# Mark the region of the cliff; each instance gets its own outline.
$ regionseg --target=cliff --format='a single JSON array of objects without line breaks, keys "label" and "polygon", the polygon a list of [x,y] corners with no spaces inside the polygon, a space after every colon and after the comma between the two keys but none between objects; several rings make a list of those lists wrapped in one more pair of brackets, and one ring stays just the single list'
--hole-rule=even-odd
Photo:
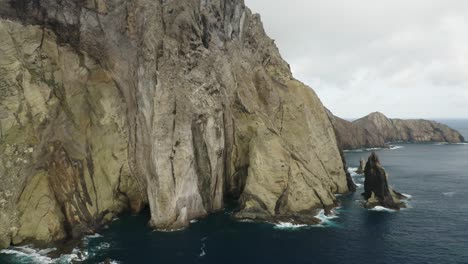
[{"label": "cliff", "polygon": [[340,144],[341,149],[346,150],[364,148],[385,147],[385,140],[381,134],[371,131],[360,125],[340,118],[335,116],[328,110],[328,114],[334,128],[338,141]]},{"label": "cliff", "polygon": [[222,209],[227,198],[237,200],[241,208],[236,217],[270,221],[285,220],[310,223],[318,210],[336,206],[335,194],[348,192],[348,183],[333,128],[323,106],[313,90],[293,78],[288,65],[281,57],[273,41],[265,34],[259,16],[252,14],[242,1],[204,0],[140,1],[108,0],[73,1],[69,0],[0,0],[0,247],[32,241],[46,242],[77,237],[93,232],[118,214],[128,210],[138,213],[145,206],[150,207],[152,228],[169,230],[187,227],[190,220]]},{"label": "cliff", "polygon": [[362,118],[352,122],[339,118],[328,112],[330,118],[340,143],[341,148],[346,149],[371,148],[376,147],[385,147],[386,143],[399,142],[409,142],[413,143],[420,142],[438,142],[461,143],[465,140],[459,132],[443,124],[433,121],[418,119],[409,120],[395,119],[390,119],[378,112],[372,113]]}]

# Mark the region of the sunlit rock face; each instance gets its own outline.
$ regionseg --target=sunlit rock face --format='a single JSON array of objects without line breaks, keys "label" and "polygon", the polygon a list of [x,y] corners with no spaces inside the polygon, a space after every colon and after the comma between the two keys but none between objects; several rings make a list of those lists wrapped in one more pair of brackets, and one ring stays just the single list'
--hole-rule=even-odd
[{"label": "sunlit rock face", "polygon": [[314,222],[313,215],[320,209],[328,209],[336,205],[335,194],[348,192],[348,186],[334,131],[323,106],[313,90],[293,78],[287,63],[283,61],[274,43],[265,33],[259,16],[252,14],[242,1],[200,0],[155,1],[151,0],[128,1],[118,0],[73,1],[69,0],[15,1],[0,0],[0,149],[2,154],[0,166],[0,247],[30,241],[51,241],[91,233],[124,210],[138,212],[147,204],[151,212],[150,224],[155,228],[169,230],[186,227],[190,220],[223,208],[226,196],[239,202],[240,210],[235,217],[270,221],[291,220],[298,222]]}]

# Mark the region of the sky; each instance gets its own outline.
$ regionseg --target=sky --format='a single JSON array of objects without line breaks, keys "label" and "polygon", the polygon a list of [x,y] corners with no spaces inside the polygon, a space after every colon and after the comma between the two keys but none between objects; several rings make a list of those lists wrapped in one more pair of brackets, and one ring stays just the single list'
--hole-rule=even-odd
[{"label": "sky", "polygon": [[345,118],[358,118],[376,110],[394,118],[468,118],[468,1],[460,0],[266,0],[244,0],[254,13],[260,13],[266,32],[276,42],[284,59],[290,64],[295,77],[313,88],[326,106],[336,115]]}]

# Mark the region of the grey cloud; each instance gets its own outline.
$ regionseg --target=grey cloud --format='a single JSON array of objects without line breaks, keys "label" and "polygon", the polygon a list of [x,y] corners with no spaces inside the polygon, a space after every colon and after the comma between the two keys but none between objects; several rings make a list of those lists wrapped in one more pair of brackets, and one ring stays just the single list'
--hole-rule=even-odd
[{"label": "grey cloud", "polygon": [[266,30],[278,45],[285,59],[289,62],[296,77],[311,86],[318,93],[325,105],[338,115],[344,117],[358,117],[377,110],[383,112],[392,117],[410,118],[414,117],[429,118],[468,118],[468,35],[465,31],[468,27],[468,1],[448,0],[378,0],[361,0],[357,1],[339,0],[314,1],[308,0],[246,0],[247,5],[255,12],[260,13]]}]

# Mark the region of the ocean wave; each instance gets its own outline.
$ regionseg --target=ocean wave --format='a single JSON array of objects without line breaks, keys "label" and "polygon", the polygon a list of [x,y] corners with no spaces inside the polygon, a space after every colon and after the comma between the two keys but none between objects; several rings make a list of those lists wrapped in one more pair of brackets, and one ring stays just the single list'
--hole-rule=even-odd
[{"label": "ocean wave", "polygon": [[463,142],[461,143],[455,143],[455,145],[468,145],[468,142]]},{"label": "ocean wave", "polygon": [[351,176],[354,177],[359,175],[361,175],[357,173],[358,168],[354,167],[348,167],[348,174],[349,172]]},{"label": "ocean wave", "polygon": [[457,193],[455,192],[445,192],[441,194],[443,194],[443,195],[448,197],[452,197]]},{"label": "ocean wave", "polygon": [[409,194],[401,194],[404,196],[409,200],[413,198],[413,196]]},{"label": "ocean wave", "polygon": [[196,223],[199,221],[197,219],[194,219],[190,220],[190,223]]},{"label": "ocean wave", "polygon": [[384,212],[396,212],[396,210],[391,209],[381,206],[375,206],[374,208],[368,209],[369,211]]},{"label": "ocean wave", "polygon": [[201,254],[200,252],[199,257],[203,257],[206,255],[205,246],[205,245],[204,242],[201,248]]},{"label": "ocean wave", "polygon": [[15,256],[15,261],[19,263],[23,263],[52,264],[57,264],[77,262],[81,262],[86,260],[88,256],[87,251],[86,253],[82,252],[78,249],[74,249],[72,253],[68,254],[62,254],[57,258],[53,258],[49,256],[49,254],[56,251],[56,248],[40,249],[35,248],[31,245],[22,246],[12,247],[8,249],[1,250],[0,254],[6,254]]},{"label": "ocean wave", "polygon": [[101,243],[95,247],[94,246],[93,251],[99,251],[108,249],[112,246],[110,244],[106,242],[103,242]]},{"label": "ocean wave", "polygon": [[100,262],[99,264],[109,263],[112,264],[120,264],[120,262],[115,260],[109,259],[111,260],[106,260],[109,262]]},{"label": "ocean wave", "polygon": [[47,249],[45,251],[43,250],[34,249],[32,246],[28,245],[27,246],[13,247],[9,249],[5,249],[0,251],[1,255],[2,254],[14,255],[17,261],[19,262],[44,263],[53,263],[53,259],[47,256],[47,254],[56,250],[55,248]]},{"label": "ocean wave", "polygon": [[296,229],[301,228],[308,227],[308,225],[302,224],[295,224],[288,222],[280,222],[276,224],[275,225],[274,229]]},{"label": "ocean wave", "polygon": [[315,217],[319,219],[320,220],[320,224],[316,225],[316,227],[324,227],[335,226],[335,223],[331,220],[338,218],[338,211],[336,210],[332,210],[332,212],[330,215],[326,215],[324,210],[323,209],[319,211],[319,212]]},{"label": "ocean wave", "polygon": [[392,146],[391,145],[390,150],[395,150],[404,148],[404,146]]},{"label": "ocean wave", "polygon": [[363,184],[359,183],[355,183],[356,187],[358,188],[363,187]]},{"label": "ocean wave", "polygon": [[331,220],[338,218],[338,210],[341,208],[335,208],[335,210],[332,210],[332,214],[330,215],[326,215],[324,210],[323,209],[319,211],[317,215],[314,217],[321,221],[320,222],[320,223],[314,225],[300,224],[296,224],[288,222],[283,222],[275,223],[274,226],[275,229],[290,230],[297,230],[307,228],[320,227],[324,227],[333,226],[334,224]]},{"label": "ocean wave", "polygon": [[98,233],[94,233],[96,234],[89,235],[84,238],[86,239],[91,239],[103,237],[103,236]]},{"label": "ocean wave", "polygon": [[205,252],[206,247],[206,243],[205,242],[207,239],[207,237],[203,237],[201,240],[202,243],[203,241],[201,248],[200,247],[201,253],[200,252],[199,257],[204,257],[206,254],[206,250]]},{"label": "ocean wave", "polygon": [[362,148],[360,149],[345,150],[342,152],[351,153],[355,153],[366,152],[380,150],[384,149],[382,148]]}]

